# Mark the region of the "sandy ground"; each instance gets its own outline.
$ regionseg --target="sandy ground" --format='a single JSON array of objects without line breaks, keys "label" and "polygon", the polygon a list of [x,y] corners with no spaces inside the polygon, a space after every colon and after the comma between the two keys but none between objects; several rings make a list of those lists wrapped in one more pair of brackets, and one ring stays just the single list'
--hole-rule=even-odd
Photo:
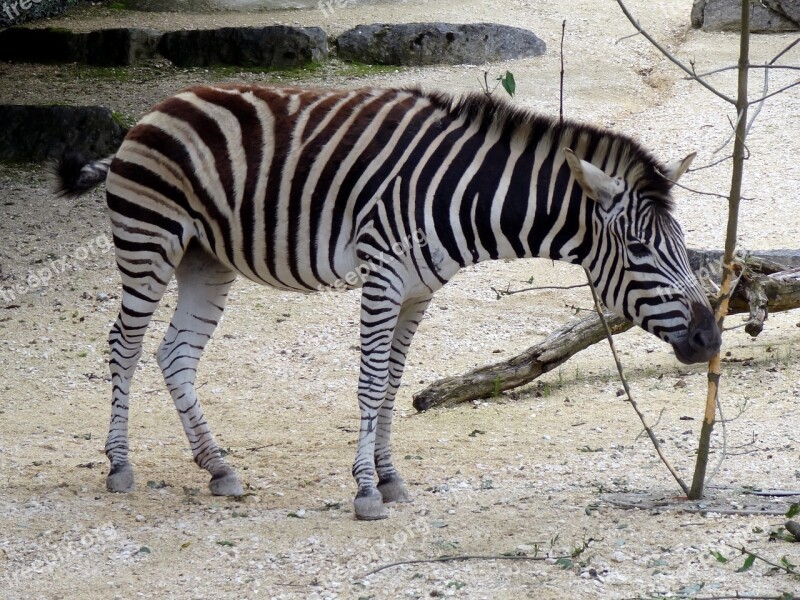
[{"label": "sandy ground", "polygon": [[[411,352],[395,420],[395,455],[416,502],[392,507],[390,520],[356,523],[350,505],[355,489],[349,473],[357,436],[357,293],[321,297],[276,292],[241,280],[234,286],[225,318],[203,360],[198,381],[207,417],[249,493],[238,502],[210,496],[205,473],[197,469],[153,356],[175,302],[174,290],[165,300],[153,324],[132,396],[131,447],[139,489],[130,495],[110,495],[103,486],[108,467],[102,451],[109,411],[105,340],[120,298],[101,190],[72,203],[52,198],[40,166],[0,166],[0,288],[16,290],[0,304],[0,595],[9,598],[443,598],[601,599],[798,593],[800,580],[759,562],[740,574],[742,546],[774,562],[800,563],[800,547],[768,538],[781,524],[790,499],[753,496],[752,489],[800,490],[798,407],[797,314],[774,315],[755,341],[738,328],[726,334],[722,403],[728,418],[745,411],[727,426],[727,455],[702,505],[680,502],[680,490],[656,457],[631,408],[618,397],[614,365],[604,344],[593,347],[530,387],[487,403],[414,414],[411,394],[438,378],[514,355],[592,304],[586,290],[540,291],[498,299],[490,287],[580,283],[580,269],[544,261],[486,263],[465,271],[436,296]],[[493,75],[510,68],[518,81],[517,104],[552,114],[558,110],[558,46],[562,19],[567,18],[565,113],[634,134],[666,160],[698,150],[698,164],[709,163],[730,129],[724,104],[680,74],[640,38],[618,40],[633,30],[610,0],[417,2],[339,9],[326,18],[319,10],[206,16],[139,14],[91,9],[49,24],[84,29],[126,23],[165,28],[243,23],[319,24],[333,34],[359,22],[440,20],[502,22],[531,28],[546,41],[550,52],[542,58],[488,66]],[[768,101],[751,133],[740,231],[743,248],[798,248],[800,172],[800,98],[796,91]],[[160,63],[123,73],[70,66],[0,65],[0,102],[91,102],[137,117],[156,101],[190,83],[211,80],[286,81],[286,75],[174,69]],[[690,480],[705,394],[704,367],[682,367],[659,340],[637,330],[617,340],[635,392],[676,467]],[[651,32],[701,71],[732,63],[739,45],[735,35],[694,32],[687,27],[691,1],[629,3]],[[483,66],[459,66],[354,74],[340,68],[292,75],[313,86],[422,85],[458,92],[476,90]],[[677,212],[692,247],[722,247],[725,218],[721,199],[679,191]],[[547,560],[485,560],[396,566],[369,576],[367,572],[389,562],[452,555],[522,554]],[[693,188],[726,194],[729,170],[720,167],[688,174],[685,183]],[[792,40],[791,35],[753,38],[753,62],[764,62]],[[757,515],[699,514],[680,510],[696,507],[767,510]],[[627,510],[611,501],[623,497],[645,503],[643,509]],[[725,73],[714,80],[732,95],[734,76]],[[775,73],[770,90],[792,81],[791,75]],[[714,439],[716,464],[723,442],[720,429]],[[735,560],[721,565],[712,550]],[[785,61],[798,64],[797,49]]]}]

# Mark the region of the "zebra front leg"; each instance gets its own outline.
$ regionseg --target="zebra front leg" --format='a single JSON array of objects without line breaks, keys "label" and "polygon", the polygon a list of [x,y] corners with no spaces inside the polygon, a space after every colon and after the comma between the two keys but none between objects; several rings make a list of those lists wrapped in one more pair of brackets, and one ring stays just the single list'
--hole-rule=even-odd
[{"label": "zebra front leg", "polygon": [[213,495],[242,496],[243,488],[236,474],[224,460],[204,416],[195,388],[196,369],[203,351],[218,323],[224,309],[228,291],[236,277],[235,273],[215,260],[195,245],[189,249],[176,271],[179,293],[176,309],[164,339],[158,350],[158,362],[188,438],[196,464],[209,472],[212,476],[209,486]]},{"label": "zebra front leg", "polygon": [[379,481],[378,488],[384,503],[393,502],[411,502],[411,497],[401,477],[394,467],[391,451],[391,428],[393,413],[394,400],[399,387],[404,369],[407,353],[414,335],[431,300],[432,294],[425,297],[408,300],[403,304],[393,338],[389,367],[389,388],[385,399],[378,412],[375,452],[375,462]]},{"label": "zebra front leg", "polygon": [[402,287],[402,279],[395,273],[387,270],[382,277],[369,278],[363,285],[361,304],[361,326],[360,330],[361,358],[358,394],[360,413],[360,426],[358,448],[352,472],[359,488],[354,502],[355,517],[360,520],[374,520],[389,517],[383,498],[375,483],[376,471],[375,457],[377,428],[379,411],[386,400],[389,389],[389,367],[395,328],[401,307],[401,298],[397,297]]}]

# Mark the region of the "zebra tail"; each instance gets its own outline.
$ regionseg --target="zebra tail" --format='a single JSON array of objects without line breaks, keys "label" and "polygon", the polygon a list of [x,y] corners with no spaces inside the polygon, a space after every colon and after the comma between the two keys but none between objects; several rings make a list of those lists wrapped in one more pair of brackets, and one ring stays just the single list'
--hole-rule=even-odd
[{"label": "zebra tail", "polygon": [[50,166],[50,170],[54,183],[54,192],[58,197],[75,198],[93,189],[105,180],[114,154],[99,160],[89,160],[81,152],[66,148],[60,159],[56,159]]}]

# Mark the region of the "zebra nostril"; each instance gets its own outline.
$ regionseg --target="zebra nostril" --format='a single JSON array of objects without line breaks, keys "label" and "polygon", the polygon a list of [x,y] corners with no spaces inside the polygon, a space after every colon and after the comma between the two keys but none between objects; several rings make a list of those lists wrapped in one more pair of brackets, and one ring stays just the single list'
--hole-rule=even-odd
[{"label": "zebra nostril", "polygon": [[689,340],[690,345],[693,349],[700,350],[704,350],[710,348],[715,348],[719,346],[719,336],[715,324],[712,323],[712,327],[706,328],[696,328],[691,334]]},{"label": "zebra nostril", "polygon": [[691,334],[690,342],[691,346],[696,349],[702,349],[707,347],[709,341],[708,336],[706,331],[696,331]]},{"label": "zebra nostril", "polygon": [[712,311],[708,308],[698,304],[693,305],[692,324],[689,332],[688,341],[688,345],[692,350],[705,354],[711,351],[717,351],[721,344],[721,335]]}]

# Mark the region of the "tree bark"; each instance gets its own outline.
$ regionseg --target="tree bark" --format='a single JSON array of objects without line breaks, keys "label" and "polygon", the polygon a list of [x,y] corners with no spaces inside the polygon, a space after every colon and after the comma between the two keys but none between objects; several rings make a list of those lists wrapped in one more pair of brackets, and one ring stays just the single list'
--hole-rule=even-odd
[{"label": "tree bark", "polygon": [[[528,383],[566,362],[572,355],[606,338],[605,331],[597,313],[586,318],[568,323],[554,332],[544,340],[518,355],[500,363],[481,367],[462,375],[441,379],[414,395],[413,405],[419,412],[435,406],[452,406],[464,402],[496,396],[502,392]],[[750,313],[750,318],[745,329],[753,336],[758,335],[769,312],[778,312],[800,307],[800,250],[759,252],[736,263],[742,276],[730,299],[728,314]],[[722,253],[717,251],[690,251],[690,261],[697,271],[697,265],[713,264]],[[607,311],[605,315],[613,334],[621,333],[631,328],[633,324]],[[709,294],[709,299],[714,298],[717,294]],[[715,272],[710,270],[712,281]],[[795,267],[786,270],[787,265]]]}]

